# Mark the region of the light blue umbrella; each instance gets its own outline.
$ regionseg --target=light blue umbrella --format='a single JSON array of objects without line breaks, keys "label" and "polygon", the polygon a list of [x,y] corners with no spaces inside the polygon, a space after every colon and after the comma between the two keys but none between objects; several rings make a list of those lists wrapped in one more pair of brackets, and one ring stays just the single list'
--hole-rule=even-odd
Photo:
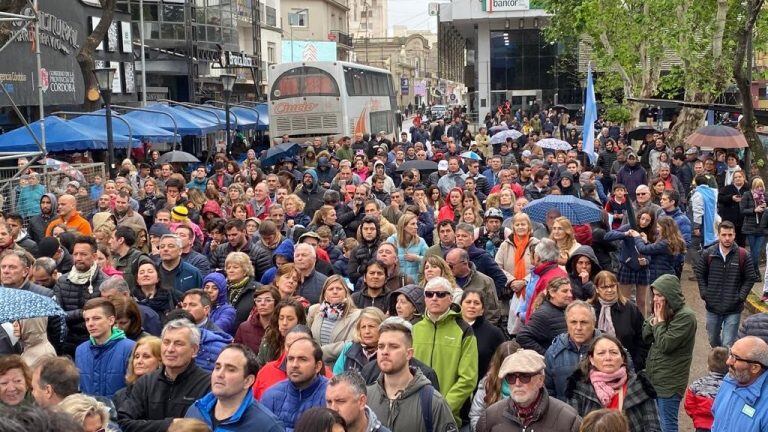
[{"label": "light blue umbrella", "polygon": [[537,222],[546,223],[546,216],[549,211],[553,209],[559,210],[562,216],[567,218],[573,225],[585,224],[602,220],[602,215],[603,209],[592,202],[577,198],[571,195],[548,195],[543,198],[535,200],[526,205],[522,210],[531,217],[532,220]]},{"label": "light blue umbrella", "polygon": [[468,151],[461,154],[461,157],[465,159],[477,160],[481,160],[481,158],[477,153],[470,151]]},{"label": "light blue umbrella", "polygon": [[0,322],[11,322],[22,319],[26,319],[39,317],[60,316],[65,316],[66,314],[53,298],[48,297],[25,290],[13,288],[0,287]]},{"label": "light blue umbrella", "polygon": [[516,140],[524,134],[514,129],[510,130],[504,130],[494,134],[491,138],[490,142],[493,146],[493,144],[501,144],[505,142],[507,138],[512,138],[510,139]]}]

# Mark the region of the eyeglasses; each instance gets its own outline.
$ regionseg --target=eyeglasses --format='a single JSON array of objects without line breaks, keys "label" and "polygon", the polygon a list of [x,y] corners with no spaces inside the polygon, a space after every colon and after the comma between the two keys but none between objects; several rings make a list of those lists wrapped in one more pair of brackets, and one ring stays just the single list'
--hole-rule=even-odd
[{"label": "eyeglasses", "polygon": [[466,263],[466,261],[459,261],[461,262],[453,263],[447,263],[449,267],[449,268],[454,269],[455,267]]},{"label": "eyeglasses", "polygon": [[257,303],[274,303],[274,299],[271,297],[267,297],[263,298],[258,298],[254,299],[254,302]]},{"label": "eyeglasses", "polygon": [[729,358],[731,358],[735,361],[740,361],[749,364],[755,364],[760,366],[763,368],[768,368],[768,366],[765,365],[758,361],[754,360],[746,359],[742,358],[737,355],[735,355],[729,348]]},{"label": "eyeglasses", "polygon": [[636,192],[636,195],[647,195],[650,193],[646,192]]},{"label": "eyeglasses", "polygon": [[437,297],[438,299],[442,299],[446,297],[451,294],[450,292],[446,291],[426,291],[424,292],[425,298],[430,298]]},{"label": "eyeglasses", "polygon": [[514,373],[505,375],[505,379],[509,385],[513,385],[519,380],[521,384],[526,384],[530,383],[532,378],[538,374],[522,373]]},{"label": "eyeglasses", "polygon": [[616,290],[617,288],[617,284],[612,284],[608,285],[603,285],[598,287],[598,289],[605,290]]}]

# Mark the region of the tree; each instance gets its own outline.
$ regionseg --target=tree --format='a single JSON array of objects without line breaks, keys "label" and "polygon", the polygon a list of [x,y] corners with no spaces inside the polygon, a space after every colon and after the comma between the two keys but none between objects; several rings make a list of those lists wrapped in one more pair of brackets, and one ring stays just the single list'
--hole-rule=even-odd
[{"label": "tree", "polygon": [[752,46],[751,40],[755,27],[764,5],[765,0],[744,0],[740,5],[739,13],[735,18],[737,23],[736,40],[737,44],[733,52],[733,77],[741,94],[742,104],[742,112],[741,129],[746,138],[753,156],[754,161],[759,169],[761,178],[768,178],[768,164],[766,164],[766,152],[755,130],[756,121],[751,93],[750,70],[753,66],[746,62],[747,49]]},{"label": "tree", "polygon": [[113,20],[116,4],[116,0],[99,0],[102,11],[102,15],[98,24],[87,38],[77,55],[77,60],[80,67],[85,89],[84,93],[83,108],[86,111],[93,111],[99,107],[99,97],[91,98],[98,94],[98,84],[94,76],[93,71],[95,67],[95,62],[93,55],[97,47],[104,39]]}]

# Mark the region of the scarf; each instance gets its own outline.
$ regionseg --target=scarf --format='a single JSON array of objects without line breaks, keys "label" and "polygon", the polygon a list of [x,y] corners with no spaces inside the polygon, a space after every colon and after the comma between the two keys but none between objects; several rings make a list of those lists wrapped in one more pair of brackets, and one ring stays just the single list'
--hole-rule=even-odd
[{"label": "scarf", "polygon": [[94,275],[98,269],[97,263],[95,261],[90,268],[84,272],[81,272],[76,269],[76,267],[72,267],[67,277],[68,280],[75,285],[82,285],[89,284],[88,288],[89,294],[93,294],[93,287],[91,281]]},{"label": "scarf", "polygon": [[528,407],[523,407],[512,401],[518,416],[523,424],[524,428],[528,426],[533,419],[535,412],[541,403],[543,391],[541,389],[535,400]]},{"label": "scarf", "polygon": [[521,237],[514,233],[513,242],[515,246],[514,265],[514,276],[515,280],[524,280],[527,273],[527,268],[524,257],[530,238],[529,233]]},{"label": "scarf", "polygon": [[228,287],[229,303],[233,305],[238,301],[241,294],[244,289],[250,281],[251,277],[246,277],[240,281],[235,283],[231,283]]},{"label": "scarf", "polygon": [[616,304],[617,300],[614,300],[610,302],[599,299],[601,306],[601,310],[599,315],[597,324],[597,328],[603,332],[615,337],[616,335],[611,313],[612,306]]},{"label": "scarf", "polygon": [[623,366],[613,373],[604,373],[594,369],[590,371],[589,376],[590,382],[591,382],[599,400],[604,407],[608,405],[618,389],[622,388],[628,379],[626,367]]},{"label": "scarf", "polygon": [[737,165],[738,166],[732,167],[728,167],[725,172],[725,177],[724,186],[727,186],[732,184],[734,172],[741,171],[741,167]]},{"label": "scarf", "polygon": [[321,306],[320,310],[322,317],[327,318],[331,320],[338,320],[342,316],[344,312],[346,307],[346,303],[331,304],[324,301]]},{"label": "scarf", "polygon": [[715,190],[707,185],[700,185],[696,187],[696,192],[698,192],[702,198],[704,210],[701,226],[702,235],[704,241],[703,246],[707,247],[717,242],[716,230],[714,224],[716,216],[716,201]]},{"label": "scarf", "polygon": [[752,189],[751,192],[755,203],[755,207],[756,207],[764,203],[765,203],[765,191],[760,189]]}]

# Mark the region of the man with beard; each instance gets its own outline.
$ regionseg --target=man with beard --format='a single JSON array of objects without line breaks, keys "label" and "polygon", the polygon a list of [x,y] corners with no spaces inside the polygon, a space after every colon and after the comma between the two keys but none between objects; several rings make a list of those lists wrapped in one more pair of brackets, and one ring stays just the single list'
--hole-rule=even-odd
[{"label": "man with beard", "polygon": [[532,350],[522,349],[508,356],[503,362],[498,373],[498,378],[505,380],[510,387],[510,397],[502,402],[494,404],[482,413],[475,429],[479,432],[489,432],[493,430],[537,430],[559,432],[577,431],[581,423],[581,419],[575,409],[567,404],[549,395],[544,387],[545,377],[545,365],[543,357],[539,354]]},{"label": "man with beard", "polygon": [[118,225],[122,225],[135,226],[147,231],[146,223],[143,217],[132,209],[130,205],[130,194],[125,191],[120,191],[115,199],[114,215]]},{"label": "man with beard", "polygon": [[75,240],[72,255],[74,266],[68,273],[61,275],[54,287],[54,291],[59,299],[63,309],[67,314],[66,319],[69,330],[63,346],[64,353],[74,355],[76,347],[87,340],[89,336],[83,317],[83,307],[89,299],[101,297],[99,286],[108,278],[98,267],[96,260],[97,246],[94,237],[78,236]]},{"label": "man with beard", "polygon": [[[413,355],[413,339],[410,324],[402,320],[391,318],[379,325],[379,338],[376,362],[381,372],[375,383],[367,387],[369,397],[368,402],[371,410],[379,418],[386,420],[385,426],[394,431],[403,431],[424,432],[433,431],[456,432],[458,429],[450,409],[442,395],[435,389],[419,368],[410,365]],[[426,413],[421,409],[426,405],[422,402],[429,401],[430,412]]]},{"label": "man with beard", "polygon": [[[111,212],[112,208],[111,207],[111,199],[110,195],[102,194],[96,202],[96,206],[91,212],[88,218],[93,225],[93,218],[95,214],[103,212]],[[98,228],[95,225],[94,228]]]},{"label": "man with beard", "polygon": [[315,213],[323,204],[323,196],[326,189],[319,185],[317,175],[315,169],[309,169],[303,174],[301,189],[296,194],[305,204],[304,213],[310,217],[313,217]]},{"label": "man with beard", "polygon": [[760,338],[753,336],[746,336],[735,342],[731,348],[727,362],[729,373],[724,379],[716,396],[712,409],[714,417],[711,431],[735,431],[746,432],[759,431],[768,419],[768,372],[768,344]]}]

